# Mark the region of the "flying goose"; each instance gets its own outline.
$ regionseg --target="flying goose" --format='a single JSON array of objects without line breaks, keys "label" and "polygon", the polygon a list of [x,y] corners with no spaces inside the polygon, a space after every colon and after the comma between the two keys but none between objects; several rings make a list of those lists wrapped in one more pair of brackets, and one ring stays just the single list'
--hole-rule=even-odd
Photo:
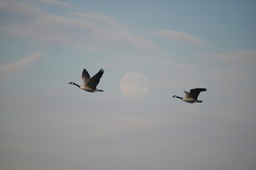
[{"label": "flying goose", "polygon": [[83,90],[87,91],[88,92],[103,92],[103,90],[101,90],[97,89],[97,86],[104,72],[103,68],[102,70],[101,68],[97,74],[95,74],[91,79],[90,76],[87,70],[85,69],[83,69],[82,75],[82,79],[84,83],[82,86],[79,85],[73,82],[69,82],[69,84],[74,85],[78,87]]},{"label": "flying goose", "polygon": [[185,95],[185,97],[180,97],[175,95],[171,97],[177,98],[189,103],[196,103],[194,102],[202,103],[202,101],[197,99],[199,95],[200,92],[207,91],[206,88],[194,88],[196,89],[191,89],[190,92],[184,91]]}]

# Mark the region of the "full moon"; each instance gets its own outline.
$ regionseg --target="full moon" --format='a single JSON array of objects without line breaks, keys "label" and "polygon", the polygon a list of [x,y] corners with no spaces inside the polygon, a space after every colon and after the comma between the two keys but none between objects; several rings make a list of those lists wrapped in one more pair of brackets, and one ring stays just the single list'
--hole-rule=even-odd
[{"label": "full moon", "polygon": [[121,90],[123,94],[132,98],[139,98],[147,94],[149,88],[148,85],[148,80],[143,74],[136,72],[128,72],[122,79],[120,85]]}]

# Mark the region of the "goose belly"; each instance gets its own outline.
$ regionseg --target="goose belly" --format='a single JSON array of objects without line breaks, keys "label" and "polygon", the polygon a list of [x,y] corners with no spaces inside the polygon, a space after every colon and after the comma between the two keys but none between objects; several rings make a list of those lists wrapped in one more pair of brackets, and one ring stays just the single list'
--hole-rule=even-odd
[{"label": "goose belly", "polygon": [[182,100],[189,103],[193,103],[196,102],[195,99],[191,98],[185,98]]},{"label": "goose belly", "polygon": [[90,92],[92,92],[96,90],[91,88],[92,87],[84,86],[79,87],[83,90]]}]

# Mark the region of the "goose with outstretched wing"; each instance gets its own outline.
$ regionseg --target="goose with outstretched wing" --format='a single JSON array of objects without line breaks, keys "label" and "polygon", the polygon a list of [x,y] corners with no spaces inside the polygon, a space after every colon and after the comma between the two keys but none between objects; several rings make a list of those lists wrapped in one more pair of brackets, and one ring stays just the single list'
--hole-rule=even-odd
[{"label": "goose with outstretched wing", "polygon": [[69,82],[69,84],[74,85],[78,87],[83,90],[87,91],[88,92],[103,92],[103,90],[101,90],[97,89],[97,85],[99,84],[100,80],[100,79],[102,76],[104,72],[103,68],[102,70],[101,68],[98,73],[96,73],[91,79],[90,76],[87,70],[85,69],[83,69],[82,75],[83,85],[81,85],[81,86],[73,82]]},{"label": "goose with outstretched wing", "polygon": [[171,97],[177,98],[189,103],[193,103],[197,102],[198,103],[202,103],[202,100],[198,100],[198,95],[199,97],[200,92],[207,91],[207,89],[205,88],[193,88],[195,89],[191,89],[190,92],[184,91],[185,95],[185,97],[175,96],[177,95],[175,95]]}]

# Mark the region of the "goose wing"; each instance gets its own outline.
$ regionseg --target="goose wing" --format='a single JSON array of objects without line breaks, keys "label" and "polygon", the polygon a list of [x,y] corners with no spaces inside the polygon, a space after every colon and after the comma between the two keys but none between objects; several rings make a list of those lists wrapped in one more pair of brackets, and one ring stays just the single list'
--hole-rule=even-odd
[{"label": "goose wing", "polygon": [[83,80],[85,85],[87,85],[90,79],[90,76],[87,70],[85,69],[83,69],[82,76],[82,80]]},{"label": "goose wing", "polygon": [[191,94],[189,92],[185,91],[184,90],[185,96],[185,98],[190,98],[191,96]]},{"label": "goose wing", "polygon": [[196,89],[191,89],[190,92],[190,96],[195,99],[197,99],[198,95],[199,97],[200,92],[205,91],[206,91],[206,88],[194,88]]},{"label": "goose wing", "polygon": [[100,79],[102,76],[104,72],[103,68],[102,70],[101,68],[100,71],[91,78],[88,83],[88,86],[94,89],[96,88],[100,80]]}]

